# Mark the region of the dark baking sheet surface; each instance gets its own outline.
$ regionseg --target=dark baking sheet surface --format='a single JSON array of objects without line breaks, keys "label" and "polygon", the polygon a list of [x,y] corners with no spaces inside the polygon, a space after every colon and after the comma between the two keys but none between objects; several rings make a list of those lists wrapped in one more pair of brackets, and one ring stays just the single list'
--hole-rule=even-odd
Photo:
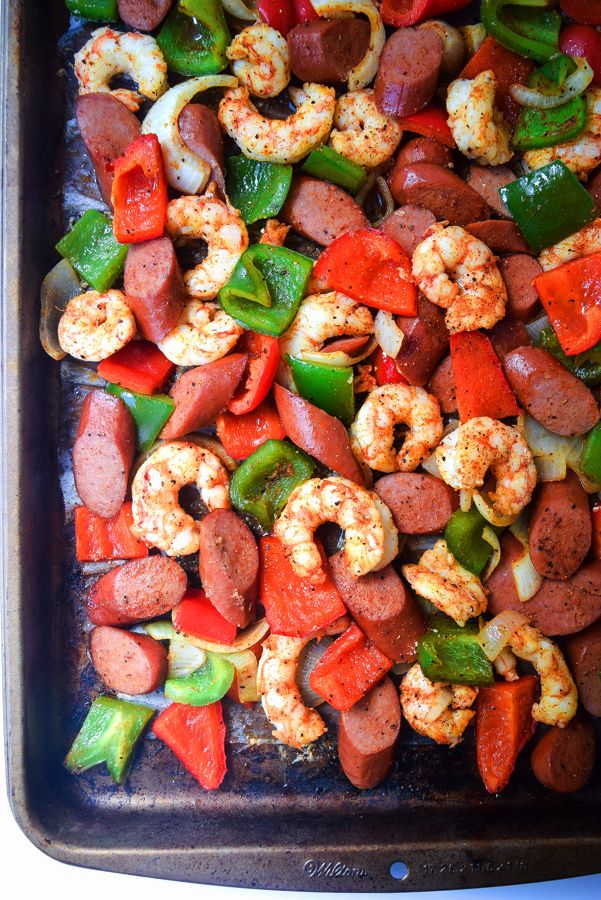
[{"label": "dark baking sheet surface", "polygon": [[[249,712],[226,702],[229,771],[221,791],[204,793],[161,742],[145,738],[126,786],[118,789],[99,769],[75,779],[62,770],[62,759],[98,685],[87,659],[81,633],[87,626],[79,598],[86,582],[74,560],[71,520],[74,497],[68,458],[81,402],[91,383],[88,371],[70,361],[59,366],[46,357],[37,341],[38,293],[41,278],[56,260],[52,244],[87,206],[102,207],[92,170],[74,128],[72,55],[92,29],[78,29],[61,38],[69,22],[61,0],[6,0],[2,3],[4,115],[3,224],[3,461],[5,673],[9,787],[15,816],[30,839],[50,855],[67,862],[116,871],[210,883],[285,889],[387,891],[495,885],[590,873],[601,870],[601,779],[598,766],[595,780],[582,792],[567,798],[544,791],[529,773],[526,753],[510,786],[497,798],[486,795],[476,771],[472,734],[453,752],[424,741],[404,726],[393,774],[379,789],[359,793],[342,776],[336,757],[334,718],[328,737],[304,753],[274,743],[261,709]],[[400,859],[409,869],[404,881],[391,877],[389,866]]]}]

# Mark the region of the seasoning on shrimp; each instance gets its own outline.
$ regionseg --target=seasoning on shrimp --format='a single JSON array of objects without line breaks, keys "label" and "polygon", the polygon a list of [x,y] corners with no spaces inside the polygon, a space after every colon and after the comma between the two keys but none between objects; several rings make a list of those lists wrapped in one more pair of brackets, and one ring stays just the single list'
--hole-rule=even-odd
[{"label": "seasoning on shrimp", "polygon": [[124,347],[136,335],[136,322],[123,293],[115,288],[102,294],[93,290],[72,298],[67,304],[58,325],[58,339],[61,349],[76,359],[93,362],[100,362]]},{"label": "seasoning on shrimp", "polygon": [[342,95],[337,101],[334,116],[334,125],[330,137],[330,145],[339,153],[358,165],[374,168],[384,163],[394,154],[403,134],[402,128],[396,120],[380,112],[375,102],[373,89],[362,89]]},{"label": "seasoning on shrimp", "polygon": [[453,685],[442,682],[430,682],[423,673],[419,664],[414,664],[401,681],[400,698],[403,714],[410,726],[418,733],[439,743],[454,747],[460,742],[466,729],[476,714],[471,708],[479,692],[477,688],[460,685]]},{"label": "seasoning on shrimp", "polygon": [[598,167],[601,159],[601,87],[591,88],[586,92],[587,110],[586,124],[584,130],[574,139],[566,143],[540,149],[526,151],[523,157],[524,163],[529,170],[535,170],[556,160],[560,160],[577,176],[583,178],[594,169]]},{"label": "seasoning on shrimp", "polygon": [[501,113],[495,108],[496,78],[493,70],[485,70],[472,79],[457,79],[449,85],[446,104],[449,115],[448,123],[458,148],[466,157],[477,160],[480,164],[495,166],[507,163],[514,156],[510,146],[511,132]]},{"label": "seasoning on shrimp", "polygon": [[278,96],[286,87],[290,79],[290,70],[288,48],[285,38],[276,30],[263,22],[258,22],[245,28],[235,36],[226,51],[227,58],[231,61],[232,72],[251,95],[266,98]]}]

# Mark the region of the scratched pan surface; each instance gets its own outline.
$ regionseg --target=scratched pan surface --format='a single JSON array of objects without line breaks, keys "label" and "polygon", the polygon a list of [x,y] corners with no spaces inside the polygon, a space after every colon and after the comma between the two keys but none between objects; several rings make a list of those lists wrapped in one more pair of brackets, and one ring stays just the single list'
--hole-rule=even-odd
[{"label": "scratched pan surface", "polygon": [[[4,0],[3,15],[4,144],[7,151],[3,174],[3,297],[5,365],[3,391],[4,578],[8,600],[4,610],[9,789],[15,815],[29,838],[47,853],[66,862],[117,871],[209,883],[291,889],[396,891],[504,884],[595,872],[601,868],[600,772],[586,789],[569,798],[548,793],[535,783],[524,757],[511,784],[499,798],[487,796],[477,775],[472,735],[454,752],[424,742],[404,727],[393,773],[379,789],[360,793],[340,773],[335,750],[336,721],[330,716],[328,737],[305,755],[273,743],[261,710],[249,712],[226,702],[225,713],[229,727],[228,776],[219,792],[202,792],[164,745],[147,737],[142,743],[126,786],[118,789],[100,769],[78,778],[67,776],[60,763],[99,686],[86,658],[81,593],[91,575],[82,576],[74,561],[72,522],[74,495],[68,456],[82,399],[91,384],[89,372],[68,361],[60,367],[46,357],[37,342],[38,283],[56,259],[52,246],[77,214],[101,202],[92,172],[74,127],[72,53],[86,38],[85,30],[66,32],[68,25],[63,2]],[[405,862],[409,874],[399,882],[388,871],[394,861]]]}]

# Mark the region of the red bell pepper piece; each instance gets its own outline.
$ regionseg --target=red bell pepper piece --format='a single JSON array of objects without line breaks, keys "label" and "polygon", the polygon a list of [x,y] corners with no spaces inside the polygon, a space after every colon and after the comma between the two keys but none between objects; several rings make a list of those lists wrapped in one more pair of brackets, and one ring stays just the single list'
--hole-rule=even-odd
[{"label": "red bell pepper piece", "polygon": [[499,419],[518,415],[520,410],[513,392],[505,377],[501,364],[488,337],[480,331],[452,334],[450,340],[450,347],[460,419],[464,422],[472,418],[483,416]]},{"label": "red bell pepper piece", "polygon": [[445,110],[440,107],[433,105],[410,116],[400,119],[399,123],[404,130],[437,140],[451,149],[455,148],[455,141],[450,128],[447,123],[448,115]]},{"label": "red bell pepper piece", "polygon": [[162,389],[165,383],[176,367],[164,355],[154,343],[141,340],[136,340],[131,342],[111,356],[100,362],[98,366],[98,374],[103,378],[124,388],[143,394],[151,394]]},{"label": "red bell pepper piece", "polygon": [[309,0],[292,0],[297,24],[303,24],[318,19],[319,17]]},{"label": "red bell pepper piece", "polygon": [[533,675],[526,675],[516,681],[497,683],[492,686],[480,688],[477,704],[476,729],[477,760],[479,771],[487,791],[491,793],[498,793],[507,785],[514,769],[517,756],[534,733],[536,726],[531,714],[531,708],[538,695],[538,678]]},{"label": "red bell pepper piece", "polygon": [[76,558],[81,562],[98,562],[116,559],[133,559],[146,557],[148,553],[147,545],[135,536],[131,530],[133,522],[131,501],[123,504],[117,515],[110,519],[102,518],[84,506],[76,507],[74,516],[75,524]]},{"label": "red bell pepper piece", "polygon": [[601,33],[591,26],[575,24],[564,27],[560,33],[559,44],[560,50],[564,53],[571,56],[585,57],[594,71],[593,84],[601,85]]},{"label": "red bell pepper piece", "polygon": [[298,637],[304,637],[325,627],[346,613],[346,609],[331,577],[323,547],[317,542],[326,576],[325,583],[313,586],[307,579],[297,576],[284,552],[283,546],[277,537],[269,536],[260,539],[260,596],[271,631],[275,634]]},{"label": "red bell pepper piece", "polygon": [[309,680],[311,688],[326,700],[335,708],[342,711],[348,710],[359,700],[383,677],[393,664],[365,635],[356,624],[352,623],[350,627],[330,646],[311,672]]},{"label": "red bell pepper piece", "polygon": [[601,561],[601,506],[594,506],[591,513],[592,525],[592,549],[594,558]]},{"label": "red bell pepper piece", "polygon": [[114,210],[113,229],[116,240],[121,243],[137,243],[162,236],[165,224],[168,198],[167,193],[167,183],[161,147],[156,134],[143,134],[134,140],[114,163],[114,175],[111,198]]},{"label": "red bell pepper piece", "polygon": [[270,26],[278,31],[284,36],[297,24],[296,19],[295,11],[292,0],[260,0],[257,4],[257,9],[262,19]]},{"label": "red bell pepper piece", "polygon": [[518,83],[527,84],[528,78],[534,67],[533,62],[504,47],[493,38],[489,36],[484,41],[478,50],[468,62],[459,77],[465,79],[474,79],[477,75],[486,70],[492,70],[496,78],[496,103],[510,124],[515,124],[519,115],[521,107],[511,96],[509,92],[511,85]]},{"label": "red bell pepper piece", "polygon": [[237,632],[236,626],[226,620],[209,600],[203,590],[189,588],[180,602],[174,610],[173,619],[174,628],[178,631],[187,634],[215,643],[231,645],[235,640]]},{"label": "red bell pepper piece", "polygon": [[601,25],[601,5],[598,0],[560,0],[561,9],[569,16],[578,22],[589,25]]},{"label": "red bell pepper piece", "polygon": [[394,358],[389,356],[378,346],[373,357],[375,378],[378,385],[390,384],[407,383],[405,378],[399,371]]},{"label": "red bell pepper piece", "polygon": [[579,258],[536,276],[534,280],[534,285],[558,338],[560,344],[567,356],[576,355],[589,349],[601,340],[601,251],[591,255]]},{"label": "red bell pepper piece", "polygon": [[238,341],[237,350],[247,355],[248,359],[247,373],[242,384],[228,405],[228,410],[238,415],[252,411],[265,399],[273,383],[279,363],[279,343],[277,338],[271,336],[263,335],[247,330]]},{"label": "red bell pepper piece", "polygon": [[411,26],[426,19],[435,18],[460,9],[468,5],[472,0],[383,0],[380,12],[385,24],[397,27]]},{"label": "red bell pepper piece", "polygon": [[317,290],[339,290],[363,304],[401,315],[414,316],[417,310],[417,291],[411,275],[411,261],[399,244],[384,233],[370,228],[365,228],[346,233],[335,240],[322,252],[313,270],[312,283]]},{"label": "red bell pepper piece", "polygon": [[153,733],[169,746],[184,766],[205,789],[210,790],[218,789],[224,779],[227,769],[225,750],[225,737],[226,731],[223,719],[221,701],[204,706],[191,706],[174,702],[159,715],[152,726]]},{"label": "red bell pepper piece", "polygon": [[227,454],[238,460],[245,459],[269,439],[284,440],[285,433],[280,419],[272,400],[268,398],[258,408],[248,413],[238,415],[225,411],[216,418],[216,427],[218,436]]}]

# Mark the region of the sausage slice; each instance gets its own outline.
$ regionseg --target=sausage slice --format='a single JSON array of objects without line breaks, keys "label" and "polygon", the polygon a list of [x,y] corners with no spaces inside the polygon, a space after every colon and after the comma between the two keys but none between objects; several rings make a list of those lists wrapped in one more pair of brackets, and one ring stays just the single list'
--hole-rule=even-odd
[{"label": "sausage slice", "polygon": [[167,669],[167,650],[161,643],[146,635],[137,634],[110,626],[98,626],[91,631],[89,648],[92,662],[97,673],[107,687],[111,690],[132,695],[149,693],[159,688],[165,680]]},{"label": "sausage slice", "polygon": [[425,473],[409,472],[411,473],[396,473],[384,476],[376,482],[374,489],[391,511],[395,525],[400,532],[406,534],[429,534],[443,531],[451,516],[458,506],[458,495],[444,482],[435,476]]},{"label": "sausage slice", "polygon": [[494,213],[503,218],[511,218],[509,211],[501,199],[498,190],[516,179],[515,174],[507,166],[481,166],[473,162],[469,168],[466,180],[469,186],[473,188],[479,194]]},{"label": "sausage slice", "polygon": [[330,183],[307,176],[300,176],[295,178],[279,217],[301,235],[322,245],[328,245],[337,238],[348,231],[369,226],[367,216],[352,197],[342,189]]},{"label": "sausage slice", "polygon": [[397,368],[409,384],[422,386],[427,383],[437,364],[447,351],[449,346],[449,337],[444,320],[444,312],[419,293],[417,305],[417,317],[399,316],[395,321],[405,336],[396,360]]},{"label": "sausage slice", "polygon": [[535,277],[542,273],[542,268],[536,258],[527,254],[518,253],[498,259],[498,265],[507,290],[507,297],[506,314],[512,318],[526,322],[532,319],[540,305],[539,298],[533,283]]},{"label": "sausage slice", "polygon": [[569,472],[564,480],[559,482],[543,482],[539,487],[530,517],[529,536],[530,555],[534,566],[541,575],[553,579],[566,579],[575,573],[587,555],[591,545],[592,533],[591,517],[588,496],[574,473]]},{"label": "sausage slice", "polygon": [[431,138],[419,136],[411,139],[402,147],[397,156],[395,166],[401,167],[418,162],[426,162],[445,167],[453,167],[453,151],[439,142]]},{"label": "sausage slice", "polygon": [[255,619],[258,593],[259,557],[255,539],[247,525],[231,510],[220,509],[212,511],[200,521],[200,540],[199,569],[202,585],[210,601],[229,622],[243,629]]},{"label": "sausage slice", "polygon": [[387,40],[381,54],[375,84],[375,99],[380,111],[387,115],[401,117],[409,116],[424,108],[431,100],[436,89],[443,56],[443,43],[438,34],[431,29],[407,28],[398,28]]},{"label": "sausage slice", "polygon": [[475,221],[465,226],[467,231],[487,245],[495,253],[501,254],[514,253],[531,253],[530,249],[517,225],[512,221],[500,219],[486,219],[482,221]]},{"label": "sausage slice", "polygon": [[123,503],[127,492],[129,474],[135,452],[135,428],[133,420],[123,401],[101,390],[93,390],[85,398],[72,454],[75,485],[79,496],[86,507],[104,518],[111,518],[117,514]]},{"label": "sausage slice", "polygon": [[513,350],[530,345],[530,337],[528,332],[523,323],[519,321],[505,317],[493,327],[488,334],[493,345],[495,352],[503,364],[505,359]]},{"label": "sausage slice", "polygon": [[391,213],[381,222],[380,229],[399,244],[411,258],[419,243],[424,239],[425,232],[436,222],[436,218],[430,210],[410,205],[404,205]]},{"label": "sausage slice", "polygon": [[594,716],[601,717],[601,679],[598,675],[601,671],[601,621],[585,630],[568,638],[566,642],[566,656],[577,686],[581,702],[587,712]]},{"label": "sausage slice", "polygon": [[595,759],[595,733],[591,720],[580,715],[570,721],[565,728],[552,727],[543,735],[534,748],[531,755],[531,766],[536,779],[548,789],[562,793],[570,793],[581,789],[590,779],[593,771]]},{"label": "sausage slice", "polygon": [[124,285],[127,301],[136,319],[140,334],[146,339],[155,342],[162,340],[178,323],[186,298],[184,282],[171,239],[165,235],[161,237],[132,245],[127,254],[124,273]]},{"label": "sausage slice", "polygon": [[118,6],[119,16],[130,29],[138,31],[149,32],[157,28],[166,16],[173,4],[173,0],[118,0]]},{"label": "sausage slice", "polygon": [[128,625],[163,615],[168,612],[180,602],[187,588],[187,577],[183,568],[173,559],[159,555],[152,555],[145,558],[130,561],[113,569],[98,580],[92,588],[86,600],[88,616],[94,625]]},{"label": "sausage slice", "polygon": [[489,215],[489,207],[477,192],[458,176],[449,169],[429,162],[417,162],[401,167],[395,167],[388,176],[389,187],[394,198],[400,205],[412,205],[431,210],[437,220],[446,220],[452,225],[465,226],[480,219],[486,219]]},{"label": "sausage slice", "polygon": [[451,356],[449,355],[437,366],[428,384],[427,388],[428,392],[435,396],[438,401],[443,414],[451,415],[458,413],[458,408],[456,394],[456,386],[455,382]]},{"label": "sausage slice", "polygon": [[179,130],[183,141],[193,152],[211,166],[210,180],[215,182],[222,196],[225,197],[224,158],[224,152],[222,132],[216,114],[207,106],[201,104],[191,103],[186,105],[180,114],[178,121]]},{"label": "sausage slice", "polygon": [[291,72],[302,82],[329,84],[336,84],[346,81],[351,70],[361,61],[368,49],[370,38],[370,29],[367,21],[359,18],[345,19],[319,19],[297,25],[288,32],[287,39]]},{"label": "sausage slice", "polygon": [[386,677],[349,710],[341,713],[339,722],[338,741],[338,753],[341,766],[346,776],[353,785],[360,789],[373,788],[385,779],[392,765],[394,749],[399,734],[401,718],[398,692],[390,679]]}]

